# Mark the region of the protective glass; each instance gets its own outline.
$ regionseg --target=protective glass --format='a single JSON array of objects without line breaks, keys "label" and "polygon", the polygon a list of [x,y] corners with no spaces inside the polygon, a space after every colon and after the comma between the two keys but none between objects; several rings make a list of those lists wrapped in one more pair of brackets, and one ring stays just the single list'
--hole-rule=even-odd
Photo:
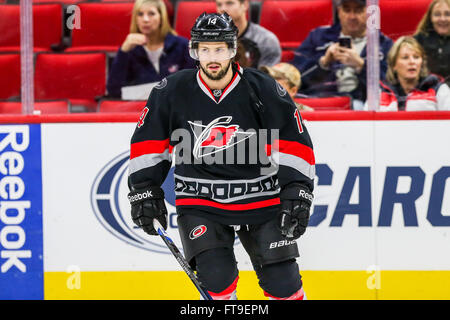
[{"label": "protective glass", "polygon": [[199,61],[215,61],[219,62],[231,59],[236,55],[236,49],[230,48],[226,46],[217,47],[211,46],[202,46],[199,48],[191,48],[189,51],[192,58]]}]

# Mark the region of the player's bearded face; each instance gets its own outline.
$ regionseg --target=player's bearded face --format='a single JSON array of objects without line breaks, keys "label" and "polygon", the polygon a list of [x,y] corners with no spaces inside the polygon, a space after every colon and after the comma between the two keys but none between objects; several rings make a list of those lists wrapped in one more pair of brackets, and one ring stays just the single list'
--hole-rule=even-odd
[{"label": "player's bearded face", "polygon": [[200,62],[200,67],[204,73],[210,80],[214,80],[215,81],[220,80],[225,77],[231,65],[232,60],[231,59],[227,61],[217,62]]}]

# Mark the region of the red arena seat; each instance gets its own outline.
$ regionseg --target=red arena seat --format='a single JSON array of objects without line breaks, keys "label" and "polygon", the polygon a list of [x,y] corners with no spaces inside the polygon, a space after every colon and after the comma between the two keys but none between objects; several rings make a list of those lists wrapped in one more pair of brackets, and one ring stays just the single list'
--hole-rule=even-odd
[{"label": "red arena seat", "polygon": [[294,51],[292,50],[282,50],[281,62],[287,62],[291,61],[294,57]]},{"label": "red arena seat", "polygon": [[[33,5],[33,41],[34,51],[51,51],[51,45],[56,45],[61,44],[63,32],[63,12],[61,4],[40,4],[38,5]],[[20,5],[0,5],[0,29],[3,33],[0,37],[0,51],[20,51]]]},{"label": "red arena seat", "polygon": [[212,13],[216,12],[216,6],[215,1],[178,1],[175,13],[175,17],[174,26],[175,30],[179,35],[190,39],[190,31],[195,22],[196,18],[203,12]]},{"label": "red arena seat", "polygon": [[414,34],[418,24],[427,10],[431,0],[416,0],[412,1],[408,0],[380,0],[379,3],[381,18],[381,31],[386,35],[392,39],[395,40],[401,36]]},{"label": "red arena seat", "polygon": [[1,72],[0,81],[0,99],[9,99],[13,98],[20,97],[21,85],[21,76],[20,72],[21,68],[20,63],[20,54],[0,54],[0,68]]},{"label": "red arena seat", "polygon": [[129,32],[133,5],[133,2],[115,3],[106,3],[81,3],[77,5],[80,9],[81,21],[81,28],[72,30],[72,45],[65,51],[69,52],[78,51],[106,51],[113,52],[117,51]]},{"label": "red arena seat", "polygon": [[351,110],[351,106],[352,102],[350,97],[346,96],[338,96],[334,97],[329,97],[307,98],[295,98],[295,101],[301,104],[312,107],[315,111],[343,110]]},{"label": "red arena seat", "polygon": [[[173,24],[174,12],[174,8],[172,3],[171,0],[163,0],[166,7],[169,19],[171,23],[172,26]],[[99,0],[104,3],[115,2],[133,2],[134,4],[134,0]],[[47,0],[38,0],[41,1],[49,1]],[[71,1],[69,0],[62,0],[65,1]]]},{"label": "red arena seat", "polygon": [[[34,105],[34,114],[64,114],[69,112],[69,102],[66,100],[62,100],[58,101],[36,101]],[[22,114],[22,102],[10,102],[0,101],[0,114]]]},{"label": "red arena seat", "polygon": [[39,53],[36,58],[35,79],[35,99],[69,99],[72,105],[83,105],[89,108],[95,109],[97,105],[96,101],[105,95],[106,79],[106,55],[103,53],[64,53],[60,54],[48,53]]},{"label": "red arena seat", "polygon": [[289,0],[285,1],[277,0],[267,0],[262,3],[260,21],[260,25],[270,30],[276,34],[280,42],[282,49],[296,49],[308,35],[311,30],[319,26],[332,24],[333,20],[333,5],[332,0]]},{"label": "red arena seat", "polygon": [[98,112],[105,113],[117,113],[130,112],[137,113],[141,113],[146,104],[145,100],[139,101],[135,101],[113,100],[103,100],[99,102]]},{"label": "red arena seat", "polygon": [[44,0],[32,0],[33,4],[47,3],[51,2],[52,3],[57,3],[65,5],[69,5],[76,4],[82,1],[78,0]]}]

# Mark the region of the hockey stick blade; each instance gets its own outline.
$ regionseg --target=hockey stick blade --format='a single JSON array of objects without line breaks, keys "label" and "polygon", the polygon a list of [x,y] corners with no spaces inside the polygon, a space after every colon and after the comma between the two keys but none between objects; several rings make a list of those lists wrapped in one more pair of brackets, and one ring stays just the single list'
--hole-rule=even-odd
[{"label": "hockey stick blade", "polygon": [[188,263],[171,238],[167,234],[162,226],[157,219],[153,219],[153,224],[155,229],[158,233],[163,241],[169,249],[184,271],[188,276],[191,280],[201,295],[205,300],[213,300],[208,291],[203,288],[197,276]]}]

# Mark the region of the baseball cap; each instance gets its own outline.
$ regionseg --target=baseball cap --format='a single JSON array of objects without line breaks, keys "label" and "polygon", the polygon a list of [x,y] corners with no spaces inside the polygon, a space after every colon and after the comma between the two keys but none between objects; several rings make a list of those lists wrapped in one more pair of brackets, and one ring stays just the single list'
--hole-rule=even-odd
[{"label": "baseball cap", "polygon": [[301,83],[301,75],[298,69],[291,64],[282,62],[275,65],[271,67],[265,66],[260,67],[260,70],[267,73],[271,76],[276,79],[285,79],[295,86],[300,87]]},{"label": "baseball cap", "polygon": [[366,0],[336,0],[335,2],[337,6],[339,6],[346,2],[348,2],[352,1],[364,6],[366,6]]}]

